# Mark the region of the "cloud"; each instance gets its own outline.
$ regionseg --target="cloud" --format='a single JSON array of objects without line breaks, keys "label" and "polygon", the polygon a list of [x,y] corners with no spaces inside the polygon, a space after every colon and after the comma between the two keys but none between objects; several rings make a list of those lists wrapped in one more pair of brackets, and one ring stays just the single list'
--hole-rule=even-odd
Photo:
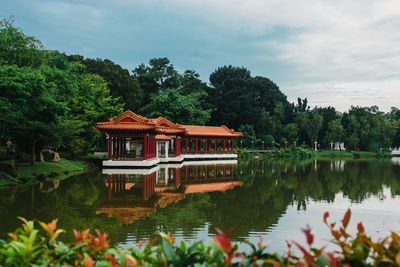
[{"label": "cloud", "polygon": [[[3,12],[22,14],[17,19],[25,20],[22,28],[27,28],[51,48],[93,57],[109,58],[130,69],[142,62],[146,62],[152,57],[167,56],[178,69],[194,69],[200,72],[204,80],[220,65],[230,64],[248,67],[254,74],[267,76],[275,81],[290,98],[309,97],[310,104],[332,103],[337,108],[354,104],[367,105],[376,104],[386,109],[393,105],[399,106],[393,99],[398,96],[398,79],[400,72],[400,6],[397,0],[374,1],[370,0],[296,0],[190,0],[145,0],[81,0],[36,1],[16,0],[0,7]],[[339,100],[331,102],[325,98],[330,94],[330,98]],[[360,101],[353,100],[358,94]],[[383,98],[373,97],[384,94]],[[344,98],[350,94],[352,98]]]}]

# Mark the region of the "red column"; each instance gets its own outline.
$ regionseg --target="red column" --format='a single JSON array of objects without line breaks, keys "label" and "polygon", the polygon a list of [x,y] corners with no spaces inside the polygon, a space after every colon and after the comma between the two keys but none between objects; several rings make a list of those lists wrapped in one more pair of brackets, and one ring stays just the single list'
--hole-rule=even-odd
[{"label": "red column", "polygon": [[110,175],[108,175],[108,199],[111,200],[112,184],[112,176]]},{"label": "red column", "polygon": [[207,165],[205,165],[205,179],[207,179],[208,174]]},{"label": "red column", "polygon": [[223,177],[227,176],[226,175],[226,167],[224,163],[223,168]]},{"label": "red column", "polygon": [[120,150],[119,152],[120,148],[120,140],[119,136],[116,140],[116,147],[117,145],[116,152],[116,157],[117,161],[119,158],[120,152],[119,154]]},{"label": "red column", "polygon": [[198,140],[196,137],[196,150],[195,154],[198,154]]},{"label": "red column", "polygon": [[195,165],[195,180],[197,180],[198,176],[198,167],[199,166]]},{"label": "red column", "polygon": [[207,149],[208,151],[207,146],[207,141],[209,140],[205,139],[205,154],[208,154],[208,152]]},{"label": "red column", "polygon": [[215,163],[214,168],[214,178],[217,178],[217,167]]},{"label": "red column", "polygon": [[111,160],[112,160],[112,139],[113,139],[112,135],[109,134],[109,138],[108,142],[109,141],[108,148],[109,152],[108,150],[108,159]]},{"label": "red column", "polygon": [[143,159],[146,160],[147,158],[147,135],[145,135],[144,138],[143,153]]},{"label": "red column", "polygon": [[234,166],[235,165],[231,164],[231,171],[232,181],[234,177]]},{"label": "red column", "polygon": [[187,181],[187,180],[188,176],[187,178],[188,174],[187,166],[185,166],[185,181]]},{"label": "red column", "polygon": [[186,142],[185,153],[188,154],[188,139],[186,136]]},{"label": "red column", "polygon": [[214,139],[214,154],[218,153],[217,152],[217,139]]},{"label": "red column", "polygon": [[223,153],[225,154],[226,140],[225,138],[223,141]]},{"label": "red column", "polygon": [[180,148],[180,138],[176,137],[175,140],[175,154],[176,156],[180,156],[180,151],[181,153]]},{"label": "red column", "polygon": [[233,137],[231,142],[232,142],[231,146],[232,144],[232,151],[231,151],[233,155],[234,151],[234,141]]}]

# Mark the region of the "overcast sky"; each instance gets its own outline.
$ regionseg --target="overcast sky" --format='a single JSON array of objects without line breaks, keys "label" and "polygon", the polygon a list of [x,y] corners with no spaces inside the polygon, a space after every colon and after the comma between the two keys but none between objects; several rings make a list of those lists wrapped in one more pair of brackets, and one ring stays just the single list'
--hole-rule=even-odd
[{"label": "overcast sky", "polygon": [[36,36],[48,48],[72,54],[80,54],[88,57],[108,58],[130,70],[139,64],[155,57],[168,57],[177,70],[193,69],[200,73],[202,79],[207,81],[210,74],[219,66],[228,65],[243,66],[249,69],[253,75],[261,75],[273,79],[292,102],[298,97],[307,97],[311,106],[333,106],[342,112],[352,105],[370,106],[378,105],[381,110],[388,111],[393,106],[400,107],[400,2],[396,0],[390,1],[350,0],[243,0],[142,0],[0,0],[0,14],[2,18],[14,15],[16,25],[27,34]]}]

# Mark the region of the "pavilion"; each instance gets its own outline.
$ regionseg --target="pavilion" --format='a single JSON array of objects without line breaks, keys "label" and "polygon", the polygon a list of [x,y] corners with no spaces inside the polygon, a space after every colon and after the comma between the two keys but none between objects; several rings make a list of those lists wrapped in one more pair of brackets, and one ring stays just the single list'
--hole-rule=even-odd
[{"label": "pavilion", "polygon": [[103,166],[112,166],[119,167],[123,166],[142,167],[149,167],[161,162],[180,162],[186,159],[223,159],[238,158],[234,151],[234,138],[243,136],[242,133],[235,131],[224,126],[202,126],[174,124],[165,118],[150,119],[136,114],[129,110],[114,118],[110,118],[108,122],[101,122],[97,123],[96,129],[105,132],[108,140],[108,160],[103,161]]}]

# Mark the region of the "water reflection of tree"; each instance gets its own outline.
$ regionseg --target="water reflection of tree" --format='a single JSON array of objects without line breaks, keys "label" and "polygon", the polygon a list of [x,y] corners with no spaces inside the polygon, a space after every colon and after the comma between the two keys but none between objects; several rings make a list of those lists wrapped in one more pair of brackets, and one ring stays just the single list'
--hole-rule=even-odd
[{"label": "water reflection of tree", "polygon": [[244,181],[243,185],[225,193],[218,192],[189,195],[183,200],[158,211],[147,218],[135,222],[132,235],[139,239],[148,238],[154,232],[160,230],[181,234],[188,238],[195,238],[198,228],[207,227],[209,232],[213,232],[215,227],[225,228],[234,227],[231,237],[235,240],[243,240],[251,233],[265,231],[277,224],[279,219],[285,212],[289,205],[297,205],[297,209],[306,209],[308,201],[320,201],[333,202],[337,193],[341,192],[352,201],[359,202],[372,195],[381,196],[384,187],[389,187],[393,194],[399,195],[399,180],[400,166],[391,165],[390,161],[383,160],[371,161],[320,161],[316,162],[312,160],[302,161],[295,161],[273,160],[269,161],[253,160],[239,161],[235,171],[237,178]]},{"label": "water reflection of tree", "polygon": [[[59,186],[56,190],[49,192],[41,192],[39,184],[12,189],[8,189],[5,198],[0,197],[0,218],[8,218],[0,223],[0,229],[1,237],[5,238],[5,233],[10,232],[21,224],[16,217],[21,216],[30,219],[39,219],[42,221],[50,221],[55,218],[59,219],[59,226],[71,233],[73,228],[82,230],[88,228],[95,229],[97,228],[110,233],[118,234],[121,227],[118,219],[101,216],[96,215],[92,206],[107,197],[107,192],[104,186],[104,177],[99,173],[92,174],[79,175],[60,182]],[[62,236],[72,238],[71,234]]]},{"label": "water reflection of tree", "polygon": [[[157,231],[171,232],[193,240],[205,227],[210,232],[214,232],[214,227],[227,228],[234,227],[232,234],[233,240],[242,240],[253,233],[266,231],[276,224],[289,205],[297,205],[297,209],[306,209],[309,201],[333,202],[340,191],[352,201],[360,202],[372,195],[381,196],[384,187],[390,188],[392,195],[400,195],[400,166],[391,164],[390,160],[354,161],[296,161],[274,160],[265,161],[259,160],[240,160],[234,170],[236,178],[243,181],[243,185],[226,192],[190,194],[180,201],[159,209],[148,217],[140,219],[129,225],[122,225],[117,218],[108,218],[104,215],[95,214],[93,206],[107,200],[108,194],[104,181],[104,177],[100,174],[81,175],[61,182],[56,190],[47,193],[39,192],[39,186],[20,189],[0,194],[0,218],[15,218],[20,215],[30,218],[36,217],[45,222],[57,217],[61,220],[59,226],[70,231],[74,229],[98,228],[109,233],[114,244],[133,238],[137,240],[150,238]],[[14,229],[20,223],[16,219],[3,221],[0,225],[0,232],[4,234]]]}]

